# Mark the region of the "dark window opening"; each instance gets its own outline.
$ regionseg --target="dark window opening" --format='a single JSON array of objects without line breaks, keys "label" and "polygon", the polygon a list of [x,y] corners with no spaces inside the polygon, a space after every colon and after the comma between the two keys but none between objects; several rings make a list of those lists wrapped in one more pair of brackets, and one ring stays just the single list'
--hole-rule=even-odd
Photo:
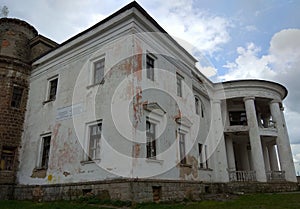
[{"label": "dark window opening", "polygon": [[155,124],[152,123],[148,121],[146,121],[146,134],[147,142],[146,146],[147,152],[147,158],[155,158],[156,156],[156,148],[155,131]]},{"label": "dark window opening", "polygon": [[185,135],[181,133],[179,133],[179,144],[180,156],[181,164],[185,164],[187,163],[185,153],[186,155],[185,150]]},{"label": "dark window opening", "polygon": [[247,121],[246,112],[244,111],[231,111],[230,113],[229,111],[229,116],[230,124],[231,126],[238,125],[247,125]]},{"label": "dark window opening", "polygon": [[57,88],[58,82],[58,78],[56,78],[54,79],[49,81],[49,96],[48,100],[55,100],[56,98]]},{"label": "dark window opening", "polygon": [[152,186],[153,197],[153,201],[156,202],[160,201],[162,193],[162,191],[161,186]]},{"label": "dark window opening", "polygon": [[104,71],[105,63],[105,59],[102,59],[94,63],[94,84],[97,84],[102,82],[104,77]]},{"label": "dark window opening", "polygon": [[22,99],[23,92],[23,88],[22,87],[14,86],[13,88],[13,92],[11,102],[11,107],[18,108],[20,108]]},{"label": "dark window opening", "polygon": [[195,111],[198,116],[200,113],[200,101],[198,97],[195,97]]},{"label": "dark window opening", "polygon": [[91,125],[89,128],[90,133],[89,138],[90,136],[89,147],[89,158],[90,162],[92,160],[99,159],[100,148],[100,144],[102,129],[102,125],[101,123],[97,123],[99,124]]},{"label": "dark window opening", "polygon": [[0,169],[1,170],[3,170],[12,171],[14,167],[15,150],[15,148],[11,147],[3,147],[1,154]]},{"label": "dark window opening", "polygon": [[153,81],[154,81],[154,59],[148,55],[146,57],[146,66],[147,78]]},{"label": "dark window opening", "polygon": [[43,138],[43,145],[42,154],[41,167],[44,168],[48,168],[49,157],[50,153],[50,148],[51,136],[46,136],[44,137]]},{"label": "dark window opening", "polygon": [[200,159],[199,167],[202,168],[207,169],[209,168],[208,165],[207,148],[207,145],[204,145],[200,143],[198,143],[199,161]]}]

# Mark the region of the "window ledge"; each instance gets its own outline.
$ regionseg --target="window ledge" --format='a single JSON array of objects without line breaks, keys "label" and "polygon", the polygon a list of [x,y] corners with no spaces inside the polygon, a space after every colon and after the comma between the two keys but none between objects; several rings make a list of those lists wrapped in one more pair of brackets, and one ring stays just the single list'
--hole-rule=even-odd
[{"label": "window ledge", "polygon": [[85,160],[80,162],[81,165],[92,164],[96,163],[100,163],[102,161],[99,159],[95,159],[93,160]]},{"label": "window ledge", "polygon": [[50,100],[43,101],[43,105],[50,102],[55,101],[56,98],[52,98],[54,99],[48,99]]},{"label": "window ledge", "polygon": [[147,158],[146,161],[148,163],[158,163],[162,165],[164,161],[162,160],[160,160],[152,158]]},{"label": "window ledge", "polygon": [[185,167],[192,168],[192,165],[190,164],[186,164],[188,163],[184,164],[180,163],[180,167]]},{"label": "window ledge", "polygon": [[104,78],[101,82],[98,82],[87,86],[86,88],[89,89],[95,86],[97,86],[105,83],[105,82]]}]

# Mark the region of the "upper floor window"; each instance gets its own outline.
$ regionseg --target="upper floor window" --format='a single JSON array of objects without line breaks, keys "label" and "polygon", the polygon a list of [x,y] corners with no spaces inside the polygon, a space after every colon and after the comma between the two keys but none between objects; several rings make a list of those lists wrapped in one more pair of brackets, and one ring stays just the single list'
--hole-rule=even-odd
[{"label": "upper floor window", "polygon": [[3,147],[2,149],[0,163],[0,170],[6,170],[10,171],[13,170],[14,166],[15,150],[15,148],[13,147]]},{"label": "upper floor window", "polygon": [[100,143],[102,131],[102,123],[99,123],[99,122],[95,124],[91,124],[89,127],[89,156],[88,160],[93,160],[100,159]]},{"label": "upper floor window", "polygon": [[182,85],[183,77],[181,75],[177,74],[176,73],[177,87],[177,96],[183,97],[182,96]]},{"label": "upper floor window", "polygon": [[230,111],[229,114],[229,118],[230,126],[237,125],[247,125],[247,121],[246,112],[244,111]]},{"label": "upper floor window", "polygon": [[11,107],[18,108],[20,108],[22,99],[23,93],[24,88],[18,86],[14,86],[13,89],[13,91],[11,101]]},{"label": "upper floor window", "polygon": [[196,95],[195,98],[195,111],[198,116],[200,113],[200,101],[198,97]]},{"label": "upper floor window", "polygon": [[104,76],[105,59],[103,58],[99,60],[94,63],[93,74],[93,84],[98,84],[102,82],[103,82]]},{"label": "upper floor window", "polygon": [[151,121],[146,121],[146,134],[147,142],[146,146],[147,152],[147,158],[155,158],[156,156],[156,147],[155,130],[155,124],[150,122]]},{"label": "upper floor window", "polygon": [[153,81],[154,81],[154,62],[155,62],[154,58],[149,55],[146,55],[146,66],[147,78]]}]

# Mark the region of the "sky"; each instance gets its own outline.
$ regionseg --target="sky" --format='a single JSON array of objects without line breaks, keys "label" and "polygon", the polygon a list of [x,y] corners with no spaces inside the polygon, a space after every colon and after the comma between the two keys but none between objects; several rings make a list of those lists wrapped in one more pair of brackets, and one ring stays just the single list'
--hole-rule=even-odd
[{"label": "sky", "polygon": [[[215,82],[240,79],[264,79],[281,83],[287,87],[289,93],[284,102],[285,114],[297,173],[300,175],[300,131],[298,127],[300,116],[300,71],[297,67],[300,63],[300,0],[188,0],[138,0],[137,2],[172,36],[188,42],[194,47],[190,51],[199,61],[205,67],[203,73]],[[59,43],[63,42],[73,36],[95,24],[132,1],[128,0],[112,0],[108,1],[100,0],[28,0],[24,1],[18,0],[0,0],[0,7],[7,5],[9,12],[8,17],[13,17],[25,20],[35,27],[41,34]]]}]

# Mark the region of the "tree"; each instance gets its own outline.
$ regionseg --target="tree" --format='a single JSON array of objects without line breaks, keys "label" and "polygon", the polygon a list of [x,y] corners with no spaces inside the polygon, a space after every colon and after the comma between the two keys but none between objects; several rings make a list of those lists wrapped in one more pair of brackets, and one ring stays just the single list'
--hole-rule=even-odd
[{"label": "tree", "polygon": [[4,5],[1,9],[0,16],[1,17],[7,17],[9,12],[8,7]]}]

